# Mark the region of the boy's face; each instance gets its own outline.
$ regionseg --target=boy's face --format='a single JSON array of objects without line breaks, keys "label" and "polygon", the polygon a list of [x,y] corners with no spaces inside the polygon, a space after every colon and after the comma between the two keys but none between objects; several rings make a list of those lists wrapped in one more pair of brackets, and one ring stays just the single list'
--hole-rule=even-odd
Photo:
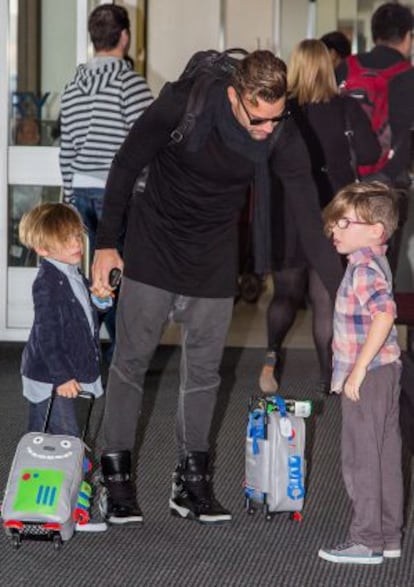
[{"label": "boy's face", "polygon": [[77,265],[81,263],[84,247],[84,237],[82,232],[78,234],[74,234],[65,241],[61,243],[57,243],[44,249],[37,249],[36,251],[39,256],[49,257],[58,261],[72,265]]},{"label": "boy's face", "polygon": [[358,218],[353,208],[348,208],[340,219],[332,226],[332,241],[338,253],[348,255],[362,248],[380,245],[384,243],[384,228],[381,223],[371,224],[365,222]]}]

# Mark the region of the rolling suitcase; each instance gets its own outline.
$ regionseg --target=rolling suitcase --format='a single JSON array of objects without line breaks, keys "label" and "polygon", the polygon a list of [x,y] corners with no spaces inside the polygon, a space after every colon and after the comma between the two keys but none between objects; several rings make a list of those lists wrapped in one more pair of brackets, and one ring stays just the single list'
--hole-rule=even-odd
[{"label": "rolling suitcase", "polygon": [[72,537],[77,523],[86,524],[89,519],[89,509],[91,493],[91,487],[85,480],[85,476],[92,466],[86,456],[86,446],[84,441],[89,422],[94,396],[88,393],[83,393],[79,395],[89,401],[86,421],[81,438],[67,435],[54,435],[46,433],[54,396],[52,395],[45,420],[43,432],[31,432],[24,435],[18,443],[9,475],[1,511],[5,531],[10,536],[14,547],[18,548],[24,538],[51,540],[56,550],[60,549],[63,543]]},{"label": "rolling suitcase", "polygon": [[249,407],[246,441],[245,484],[244,490],[247,510],[253,514],[259,506],[263,510],[268,520],[277,512],[291,512],[292,518],[301,521],[305,494],[306,463],[305,458],[305,418],[311,414],[312,406],[310,401],[291,400],[276,396],[267,395],[252,398]]}]

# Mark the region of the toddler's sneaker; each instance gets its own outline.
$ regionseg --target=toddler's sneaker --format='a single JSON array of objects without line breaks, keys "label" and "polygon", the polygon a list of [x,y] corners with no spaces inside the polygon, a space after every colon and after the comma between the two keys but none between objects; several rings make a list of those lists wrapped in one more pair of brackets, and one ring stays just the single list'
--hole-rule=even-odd
[{"label": "toddler's sneaker", "polygon": [[389,559],[396,559],[401,557],[401,548],[398,547],[394,548],[389,548],[385,547],[383,551],[383,557]]},{"label": "toddler's sneaker", "polygon": [[89,522],[83,524],[79,523],[76,524],[76,532],[91,532],[93,533],[98,532],[105,532],[108,528],[106,522],[101,520],[96,520],[92,518]]},{"label": "toddler's sneaker", "polygon": [[325,560],[336,563],[372,564],[379,564],[383,562],[383,554],[380,552],[375,552],[370,548],[362,544],[356,544],[348,542],[344,544],[336,546],[335,548],[320,549],[318,553],[319,557]]}]

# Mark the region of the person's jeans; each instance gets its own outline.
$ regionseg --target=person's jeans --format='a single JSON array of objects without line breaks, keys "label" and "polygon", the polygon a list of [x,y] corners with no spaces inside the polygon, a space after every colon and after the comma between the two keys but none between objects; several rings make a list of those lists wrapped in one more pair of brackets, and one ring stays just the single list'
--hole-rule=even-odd
[{"label": "person's jeans", "polygon": [[181,325],[181,337],[182,349],[180,369],[180,382],[176,423],[176,434],[179,460],[185,457],[188,452],[195,451],[207,452],[209,448],[209,432],[220,382],[219,369],[233,308],[233,298],[198,298],[179,295],[123,277],[117,313],[117,338],[108,381],[103,429],[104,429],[104,451],[132,450],[135,444],[136,430],[142,403],[144,379],[149,363],[158,345],[165,326],[170,319]]},{"label": "person's jeans", "polygon": [[[80,435],[75,406],[76,399],[63,397],[56,395],[54,398],[49,419],[48,427],[46,432],[52,434],[61,434],[79,437]],[[42,432],[44,428],[44,424],[50,399],[37,403],[29,402],[29,421],[28,432]]]},{"label": "person's jeans", "polygon": [[[100,220],[102,216],[104,188],[74,188],[75,205],[82,218],[84,224],[88,232],[89,244],[89,265],[92,266],[93,257],[95,249],[97,229]],[[105,356],[109,363],[113,353],[116,329],[116,311],[117,299],[115,296],[114,303],[111,309],[104,313],[100,319],[104,322],[111,342],[110,347]],[[117,248],[121,253],[121,245]]]}]

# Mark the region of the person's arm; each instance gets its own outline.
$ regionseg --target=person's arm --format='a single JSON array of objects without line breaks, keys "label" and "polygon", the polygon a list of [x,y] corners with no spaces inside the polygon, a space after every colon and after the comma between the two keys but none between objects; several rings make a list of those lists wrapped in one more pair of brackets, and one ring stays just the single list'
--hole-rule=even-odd
[{"label": "person's arm", "polygon": [[348,72],[348,67],[346,61],[342,61],[336,68],[335,71],[335,75],[338,86],[346,79]]},{"label": "person's arm", "polygon": [[166,148],[170,140],[170,135],[184,112],[188,90],[183,86],[175,86],[171,85],[148,108],[135,122],[124,142],[115,156],[111,166],[105,190],[103,212],[98,228],[92,273],[93,281],[91,291],[102,298],[110,293],[108,281],[109,272],[113,267],[123,268],[122,261],[116,249],[118,237],[123,224],[135,180],[144,167],[150,163],[161,149]]},{"label": "person's arm", "polygon": [[359,390],[362,383],[366,375],[368,367],[371,362],[380,350],[385,342],[389,334],[394,323],[394,319],[392,315],[384,312],[378,312],[372,319],[368,332],[366,340],[364,344],[353,368],[344,385],[344,392],[347,397],[353,401],[357,401],[360,399]]},{"label": "person's arm", "polygon": [[57,386],[56,391],[57,395],[68,398],[76,398],[81,390],[81,385],[76,379],[72,379],[59,386]]},{"label": "person's arm", "polygon": [[143,113],[150,105],[153,101],[153,97],[150,89],[145,79],[134,72],[130,71],[124,78],[122,90],[122,104],[123,114],[127,127],[131,128],[133,124]]},{"label": "person's arm", "polygon": [[344,385],[344,392],[349,399],[357,402],[360,398],[359,390],[366,374],[369,365],[381,349],[387,339],[395,320],[395,304],[388,292],[388,285],[383,275],[371,268],[356,267],[353,273],[353,289],[361,305],[367,308],[371,316],[371,323],[368,330],[367,337],[363,345],[353,368]]},{"label": "person's arm", "polygon": [[67,119],[67,115],[65,103],[65,97],[63,94],[62,101],[60,118],[61,116],[60,125],[61,131],[60,140],[59,161],[63,184],[63,201],[69,204],[73,203],[73,189],[72,185],[73,181],[73,174],[72,163],[76,157],[76,152],[74,148],[74,141],[68,129],[69,124]]},{"label": "person's arm", "polygon": [[145,166],[153,160],[161,149],[166,148],[170,140],[170,134],[176,126],[184,111],[188,91],[184,93],[171,84],[147,109],[135,122],[112,162],[105,189],[102,218],[98,226],[96,245],[97,249],[115,248],[132,192],[132,188],[137,177]]},{"label": "person's arm", "polygon": [[[332,299],[335,299],[337,289],[343,276],[343,268],[339,257],[329,239],[325,236],[323,226],[317,190],[312,175],[310,161],[306,146],[292,118],[286,124],[285,128],[275,146],[270,163],[272,171],[282,182],[284,192],[283,196],[286,204],[291,210],[291,217],[296,220],[298,235],[304,252],[308,259],[310,264],[319,274]],[[275,193],[271,196],[277,198],[279,194]]]},{"label": "person's arm", "polygon": [[38,354],[40,361],[48,366],[53,385],[57,387],[73,379],[74,371],[71,358],[66,351],[65,338],[65,327],[63,323],[62,315],[57,291],[55,286],[47,279],[36,279],[33,285],[33,291],[34,313],[35,317],[33,326],[36,344],[35,353]]}]

